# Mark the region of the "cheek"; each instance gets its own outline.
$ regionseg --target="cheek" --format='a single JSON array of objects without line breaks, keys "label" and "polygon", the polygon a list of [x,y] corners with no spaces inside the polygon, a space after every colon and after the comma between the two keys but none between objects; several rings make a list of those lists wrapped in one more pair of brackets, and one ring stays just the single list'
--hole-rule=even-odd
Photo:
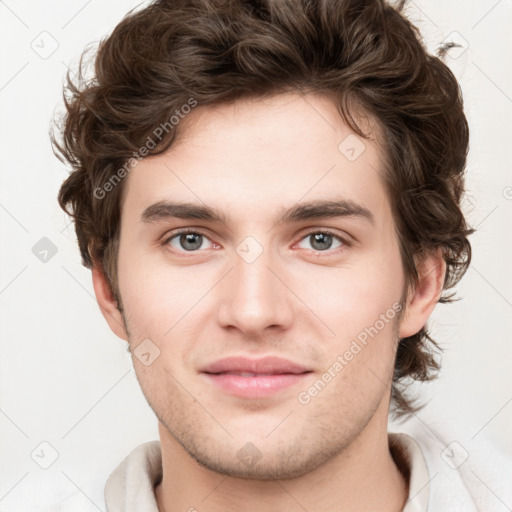
[{"label": "cheek", "polygon": [[304,302],[330,329],[330,336],[335,335],[343,340],[350,339],[354,337],[365,328],[374,325],[384,314],[387,318],[394,318],[398,308],[403,284],[401,268],[396,262],[388,261],[366,262],[362,265],[338,269],[332,268],[316,272],[313,280],[311,276],[294,284],[295,288],[301,290],[301,298]]},{"label": "cheek", "polygon": [[335,382],[330,391],[337,396],[336,400],[348,402],[365,408],[371,402],[377,403],[383,393],[388,390],[393,374],[394,368],[396,328],[399,312],[393,308],[389,308],[374,318],[370,314],[366,320],[351,318],[351,325],[345,330],[346,326],[340,323],[339,328],[340,334],[324,347],[326,355],[326,364],[321,377],[330,378]]},{"label": "cheek", "polygon": [[201,277],[193,267],[172,267],[164,262],[157,262],[153,259],[125,251],[124,257],[119,259],[119,283],[121,295],[127,318],[132,328],[133,333],[137,332],[139,336],[149,337],[153,336],[162,339],[194,306],[208,290],[206,276]]}]

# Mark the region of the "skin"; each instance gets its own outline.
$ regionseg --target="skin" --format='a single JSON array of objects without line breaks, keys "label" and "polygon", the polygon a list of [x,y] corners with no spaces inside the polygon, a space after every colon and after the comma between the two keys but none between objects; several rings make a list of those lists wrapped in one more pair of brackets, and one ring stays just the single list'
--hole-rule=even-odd
[{"label": "skin", "polygon": [[[393,369],[398,338],[413,335],[425,324],[440,296],[446,266],[439,252],[428,255],[419,269],[420,277],[415,287],[407,291],[390,204],[382,179],[382,153],[378,144],[364,139],[365,149],[355,161],[349,161],[337,147],[351,132],[329,99],[318,95],[289,93],[258,100],[245,100],[218,107],[197,107],[182,122],[179,140],[165,154],[144,159],[128,175],[122,207],[118,272],[123,314],[118,309],[104,276],[97,266],[93,269],[93,282],[99,305],[114,333],[129,342],[132,352],[144,339],[150,339],[161,353],[148,367],[133,356],[134,367],[143,392],[158,418],[163,460],[163,480],[155,490],[160,511],[255,511],[400,511],[407,500],[408,486],[395,464],[388,445],[387,427]],[[313,371],[301,383],[264,398],[242,398],[229,396],[210,384],[200,372],[204,365],[230,355],[253,357],[272,355],[287,358]],[[356,216],[278,223],[284,209],[314,199],[351,200],[370,210],[375,222]],[[389,321],[307,405],[296,397],[320,378],[361,332],[401,301],[406,310]],[[171,218],[142,223],[141,214],[147,207],[160,200],[187,201],[218,208],[227,217],[224,223]],[[199,249],[187,251],[178,237],[166,242],[177,228],[190,227],[205,235]],[[258,258],[249,263],[235,251],[246,236],[252,236],[263,249]],[[240,449],[254,445],[262,458],[250,465],[237,456]],[[322,249],[309,234],[332,231],[332,245]]]}]

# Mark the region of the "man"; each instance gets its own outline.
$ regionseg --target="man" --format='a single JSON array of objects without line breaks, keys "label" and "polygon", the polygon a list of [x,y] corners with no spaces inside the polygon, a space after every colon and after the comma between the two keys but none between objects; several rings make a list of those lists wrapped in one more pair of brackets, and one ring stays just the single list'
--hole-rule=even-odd
[{"label": "man", "polygon": [[[128,343],[140,385],[159,422],[160,440],[138,446],[113,472],[103,488],[107,511],[371,511],[475,510],[483,504],[459,465],[448,466],[439,455],[451,440],[417,439],[405,433],[388,433],[388,413],[404,418],[420,408],[406,392],[406,379],[431,380],[438,368],[426,324],[437,302],[448,302],[452,296],[444,293],[458,282],[470,263],[469,228],[460,209],[469,131],[456,78],[439,59],[427,54],[414,28],[396,8],[381,1],[167,1],[160,1],[127,16],[98,48],[94,80],[68,84],[67,115],[57,150],[74,169],[58,194],[60,205],[74,217],[83,263],[91,269],[97,301],[112,331]],[[84,495],[74,498],[68,510],[78,510]]]}]

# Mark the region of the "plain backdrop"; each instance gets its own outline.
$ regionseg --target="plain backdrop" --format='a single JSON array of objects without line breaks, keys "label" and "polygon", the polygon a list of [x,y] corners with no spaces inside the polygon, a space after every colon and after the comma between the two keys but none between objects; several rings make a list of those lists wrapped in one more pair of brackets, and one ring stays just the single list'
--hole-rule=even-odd
[{"label": "plain backdrop", "polygon": [[[1,248],[0,266],[1,336],[0,381],[0,511],[42,510],[55,499],[83,487],[91,478],[105,478],[132,448],[144,441],[158,438],[156,421],[138,386],[125,342],[115,338],[102,317],[94,297],[90,271],[81,266],[74,229],[56,203],[57,190],[69,171],[53,156],[47,132],[55,109],[62,110],[61,94],[64,75],[68,67],[74,70],[83,48],[104,38],[138,1],[105,0],[29,1],[0,0],[0,161],[1,165],[0,202]],[[459,303],[438,306],[430,322],[434,336],[445,350],[439,380],[420,389],[430,404],[413,419],[425,423],[448,422],[474,436],[485,436],[504,453],[512,454],[512,345],[511,341],[512,319],[512,137],[512,69],[510,63],[512,4],[509,0],[454,1],[434,0],[409,3],[408,14],[419,27],[431,53],[446,38],[464,45],[451,51],[445,60],[461,83],[471,132],[466,211],[470,224],[478,229],[472,237],[473,264],[458,288]]]}]

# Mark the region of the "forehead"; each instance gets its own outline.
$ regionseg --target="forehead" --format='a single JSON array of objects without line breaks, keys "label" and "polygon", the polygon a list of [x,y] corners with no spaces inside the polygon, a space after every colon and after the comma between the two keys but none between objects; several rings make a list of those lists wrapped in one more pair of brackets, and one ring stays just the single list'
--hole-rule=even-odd
[{"label": "forehead", "polygon": [[[208,205],[215,209],[228,220],[240,219],[249,212],[274,218],[274,211],[300,202],[339,197],[362,205],[377,216],[389,207],[382,177],[383,163],[381,150],[375,139],[378,135],[376,126],[371,128],[370,140],[358,137],[343,121],[332,101],[324,96],[288,93],[263,99],[248,99],[213,107],[197,107],[180,122],[177,140],[166,153],[144,159],[134,167],[128,176],[123,203],[122,216],[139,222],[144,211],[152,204],[168,200]],[[370,126],[367,117],[361,124],[362,128],[368,130]]]}]

